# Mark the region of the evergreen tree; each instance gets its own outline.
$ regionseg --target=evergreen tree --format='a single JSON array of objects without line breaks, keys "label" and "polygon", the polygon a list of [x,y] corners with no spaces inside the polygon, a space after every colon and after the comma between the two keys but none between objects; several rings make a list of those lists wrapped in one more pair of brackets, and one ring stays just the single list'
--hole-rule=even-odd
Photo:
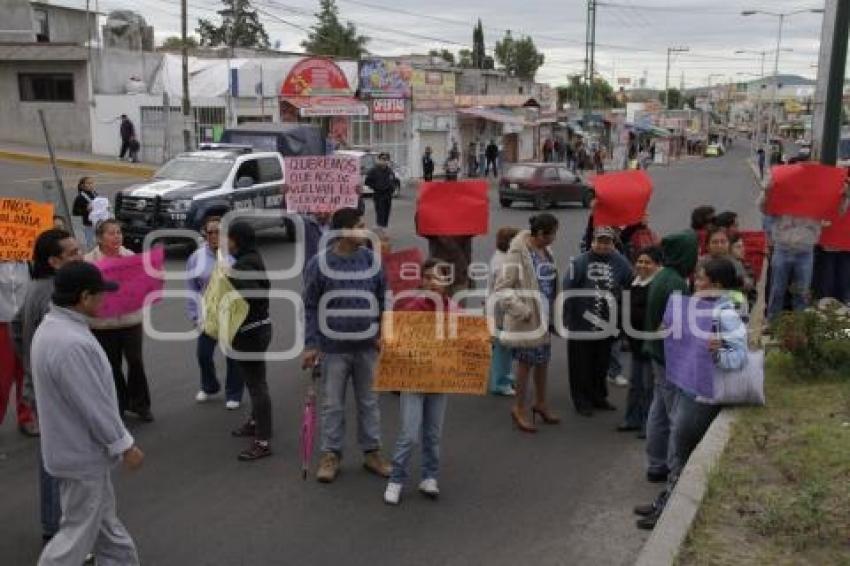
[{"label": "evergreen tree", "polygon": [[512,37],[510,30],[507,30],[504,38],[496,44],[495,51],[496,59],[509,75],[518,77],[527,80],[533,80],[537,71],[544,63],[544,55],[538,51],[532,39],[527,36],[517,40]]},{"label": "evergreen tree", "polygon": [[346,57],[358,59],[367,52],[366,44],[370,41],[368,37],[358,34],[357,30],[353,23],[349,21],[344,24],[339,20],[339,9],[334,0],[320,0],[320,12],[315,14],[318,21],[312,27],[307,39],[300,44],[310,54]]},{"label": "evergreen tree", "polygon": [[222,23],[218,26],[206,19],[199,19],[197,31],[200,36],[200,45],[205,46],[215,47],[226,46],[233,48],[256,48],[265,49],[269,47],[269,39],[263,25],[259,20],[256,10],[253,10],[249,0],[221,0],[225,8],[216,12],[222,17]]},{"label": "evergreen tree", "polygon": [[484,69],[485,67],[486,54],[483,27],[480,18],[473,32],[473,46],[471,55],[473,68]]}]

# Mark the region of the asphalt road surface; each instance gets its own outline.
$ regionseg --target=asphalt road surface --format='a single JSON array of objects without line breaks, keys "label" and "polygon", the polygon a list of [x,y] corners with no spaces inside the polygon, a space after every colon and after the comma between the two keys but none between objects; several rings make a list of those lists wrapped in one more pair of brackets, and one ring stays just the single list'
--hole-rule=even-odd
[{"label": "asphalt road surface", "polygon": [[[644,480],[643,443],[631,435],[614,433],[624,407],[625,389],[612,388],[611,399],[622,410],[585,419],[572,412],[568,389],[565,342],[555,340],[549,381],[551,406],[565,418],[561,426],[547,427],[531,438],[511,427],[509,399],[489,397],[451,397],[442,441],[441,498],[436,502],[424,499],[409,485],[398,508],[387,507],[381,499],[386,482],[363,471],[356,446],[353,400],[348,399],[348,446],[339,480],[328,486],[301,479],[298,445],[300,414],[306,383],[298,361],[270,363],[268,372],[274,412],[274,457],[245,465],[234,458],[245,443],[228,434],[244,419],[244,411],[225,412],[222,400],[198,406],[193,400],[199,384],[193,342],[146,340],[145,354],[156,422],[144,426],[130,419],[129,426],[148,458],[139,473],[115,472],[119,512],[137,543],[143,563],[151,565],[447,565],[623,565],[632,563],[647,536],[635,528],[632,505],[648,501],[658,489]],[[703,203],[740,212],[743,227],[755,227],[754,186],[742,142],[722,158],[689,161],[649,170],[657,185],[651,208],[651,223],[661,234],[687,227],[691,208]],[[12,407],[0,431],[0,562],[12,566],[35,564],[41,546],[37,498],[36,442],[16,433]],[[40,198],[40,180],[50,176],[48,168],[0,161],[0,194]],[[554,211],[562,223],[554,249],[561,268],[576,251],[588,212],[579,208],[563,207]],[[395,249],[426,244],[413,233],[413,199],[409,191],[394,203],[390,230]],[[273,301],[274,347],[282,351],[292,346],[295,326],[294,310],[284,299]],[[182,299],[166,299],[152,309],[154,325],[162,331],[188,330]],[[292,247],[277,233],[263,234],[261,249],[271,269],[292,265]],[[398,427],[397,397],[384,395],[381,402],[384,451],[391,454]],[[520,205],[505,211],[493,199],[491,231],[502,225],[524,227],[533,211]],[[109,194],[132,180],[115,176],[97,176],[102,193]],[[476,260],[488,261],[495,245],[492,237],[475,239]],[[300,290],[300,279],[274,284],[279,289]],[[65,171],[72,188],[80,171]],[[169,259],[170,270],[180,270],[180,259]],[[413,477],[418,478],[418,457],[414,460]]]}]

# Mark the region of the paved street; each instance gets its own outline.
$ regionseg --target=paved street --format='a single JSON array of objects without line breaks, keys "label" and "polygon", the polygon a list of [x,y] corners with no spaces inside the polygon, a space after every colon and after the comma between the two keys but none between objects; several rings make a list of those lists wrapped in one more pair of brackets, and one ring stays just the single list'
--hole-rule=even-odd
[{"label": "paved street", "polygon": [[[632,563],[647,535],[634,527],[633,504],[647,501],[658,490],[643,479],[643,442],[613,431],[623,411],[581,419],[571,409],[567,383],[565,343],[555,341],[550,376],[551,404],[565,419],[559,427],[547,427],[533,438],[513,431],[509,415],[510,399],[492,398],[450,398],[442,446],[441,499],[435,504],[409,489],[399,508],[388,508],[381,499],[385,482],[364,472],[355,445],[353,403],[349,400],[349,447],[339,479],[329,486],[301,479],[298,452],[298,430],[305,383],[298,361],[270,363],[269,378],[274,410],[274,457],[252,464],[238,463],[235,456],[245,443],[229,436],[245,414],[226,412],[222,403],[194,404],[198,383],[193,343],[146,340],[146,361],[157,422],[144,426],[130,420],[131,430],[147,456],[143,469],[133,475],[120,471],[115,475],[120,514],[137,542],[143,563],[154,565],[392,565],[623,565]],[[651,170],[657,188],[650,208],[652,227],[662,233],[687,227],[691,208],[701,204],[739,211],[743,228],[755,227],[754,188],[743,141],[724,158],[689,161]],[[4,498],[0,514],[0,557],[10,566],[34,564],[40,548],[36,490],[36,443],[17,434],[11,414],[0,429],[0,479]],[[46,167],[0,162],[0,194],[40,199],[40,179],[51,176]],[[556,213],[562,224],[554,250],[561,268],[577,250],[588,212],[578,208],[559,208]],[[394,204],[390,230],[395,248],[426,244],[413,233],[413,200],[410,191]],[[294,312],[283,300],[272,302],[276,349],[287,349],[293,340]],[[158,329],[187,330],[182,301],[174,298],[156,306],[152,317]],[[262,251],[270,268],[280,268],[292,262],[292,246],[275,233],[263,235]],[[382,425],[385,448],[390,452],[397,433],[397,398],[386,394],[382,400]],[[525,227],[532,210],[518,207],[503,211],[493,198],[491,230],[503,225]],[[487,262],[496,244],[491,237],[475,241],[475,259]],[[114,175],[97,179],[104,195],[129,182]],[[626,390],[613,389],[612,401],[622,409]],[[298,290],[301,282],[296,280],[275,287]],[[169,269],[180,269],[180,260],[171,259]],[[67,178],[75,180],[79,171],[66,171]]]}]

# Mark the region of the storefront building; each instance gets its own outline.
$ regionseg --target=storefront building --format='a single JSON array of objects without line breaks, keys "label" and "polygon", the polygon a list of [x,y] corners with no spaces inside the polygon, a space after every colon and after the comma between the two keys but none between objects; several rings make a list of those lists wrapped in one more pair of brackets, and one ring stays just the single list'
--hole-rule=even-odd
[{"label": "storefront building", "polygon": [[455,98],[456,70],[432,67],[412,68],[411,81],[411,97],[412,109],[410,115],[410,129],[411,135],[409,149],[412,177],[422,177],[421,158],[427,146],[432,149],[432,157],[436,165],[435,175],[442,175],[449,152],[453,145],[457,144],[460,150],[460,138],[455,110]]}]

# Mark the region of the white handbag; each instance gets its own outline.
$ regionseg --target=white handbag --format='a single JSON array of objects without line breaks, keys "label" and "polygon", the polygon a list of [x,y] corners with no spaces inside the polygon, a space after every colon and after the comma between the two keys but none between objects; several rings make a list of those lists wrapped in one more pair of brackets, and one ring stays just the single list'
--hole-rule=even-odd
[{"label": "white handbag", "polygon": [[765,405],[764,384],[764,350],[752,350],[748,351],[747,362],[740,370],[727,370],[715,369],[713,380],[713,388],[714,394],[709,403],[720,405],[754,405],[761,406]]}]

